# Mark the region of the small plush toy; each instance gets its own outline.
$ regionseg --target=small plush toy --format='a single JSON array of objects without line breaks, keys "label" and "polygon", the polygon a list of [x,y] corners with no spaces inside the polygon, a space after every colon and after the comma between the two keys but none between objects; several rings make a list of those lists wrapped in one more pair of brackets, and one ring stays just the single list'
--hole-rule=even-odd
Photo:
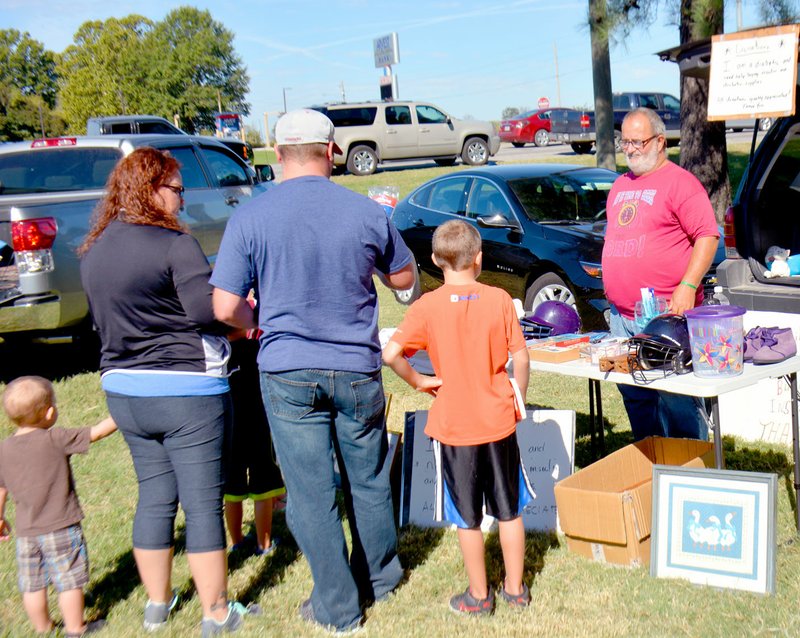
[{"label": "small plush toy", "polygon": [[787,277],[791,275],[790,268],[788,261],[790,253],[790,249],[786,249],[776,246],[772,246],[768,248],[765,259],[768,270],[763,275],[768,278],[781,277]]}]

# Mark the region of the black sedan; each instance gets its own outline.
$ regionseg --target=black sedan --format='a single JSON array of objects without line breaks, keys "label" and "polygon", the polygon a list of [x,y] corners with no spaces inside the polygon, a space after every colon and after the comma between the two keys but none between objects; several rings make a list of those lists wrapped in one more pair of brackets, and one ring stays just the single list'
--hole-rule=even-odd
[{"label": "black sedan", "polygon": [[431,261],[431,240],[435,228],[451,219],[462,219],[475,225],[483,240],[483,272],[478,280],[505,289],[512,297],[521,299],[527,311],[544,301],[554,299],[572,304],[578,309],[584,330],[607,330],[608,303],[603,293],[601,263],[607,194],[618,174],[605,169],[563,164],[523,164],[485,167],[461,171],[433,179],[416,189],[396,206],[391,218],[416,257],[423,292],[442,284],[442,273]]}]

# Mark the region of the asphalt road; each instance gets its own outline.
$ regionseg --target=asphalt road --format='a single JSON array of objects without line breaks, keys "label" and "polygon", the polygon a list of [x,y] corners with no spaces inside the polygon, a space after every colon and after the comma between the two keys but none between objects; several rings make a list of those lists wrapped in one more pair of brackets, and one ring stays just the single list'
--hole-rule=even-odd
[{"label": "asphalt road", "polygon": [[[537,147],[533,144],[527,144],[521,148],[515,148],[509,143],[502,143],[497,154],[491,158],[490,163],[521,162],[540,162],[545,161],[549,158],[558,158],[562,161],[571,158],[580,157],[568,145],[557,143],[544,147]],[[410,168],[426,168],[435,166],[434,160],[407,160],[379,165],[378,172],[388,172]],[[727,137],[728,143],[749,143],[752,138],[752,130],[736,133],[728,132]],[[281,178],[281,167],[278,163],[273,166],[278,182]],[[759,131],[758,140],[765,134]]]}]

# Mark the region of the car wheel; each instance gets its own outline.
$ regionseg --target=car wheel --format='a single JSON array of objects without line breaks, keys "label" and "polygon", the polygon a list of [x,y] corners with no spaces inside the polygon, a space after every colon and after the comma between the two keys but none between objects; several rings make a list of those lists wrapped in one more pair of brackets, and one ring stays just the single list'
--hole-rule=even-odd
[{"label": "car wheel", "polygon": [[548,145],[550,140],[548,131],[544,129],[540,129],[536,131],[534,138],[534,144],[538,147],[543,147]]},{"label": "car wheel", "polygon": [[523,142],[512,142],[512,146],[516,148],[521,148],[525,146],[525,143]]},{"label": "car wheel", "polygon": [[457,157],[451,157],[453,158],[436,159],[434,160],[437,165],[442,166],[452,166],[457,162]]},{"label": "car wheel", "polygon": [[764,118],[760,119],[759,126],[759,130],[764,131],[765,131],[769,130],[773,122],[772,118],[766,117],[768,118]]},{"label": "car wheel", "polygon": [[547,273],[537,278],[529,287],[526,292],[524,307],[526,311],[533,311],[541,302],[553,300],[561,301],[570,305],[576,308],[576,301],[572,292],[561,277],[554,273]]},{"label": "car wheel", "polygon": [[461,155],[463,162],[470,165],[482,165],[487,163],[489,158],[489,149],[486,141],[477,137],[471,137],[466,140]]},{"label": "car wheel", "polygon": [[377,167],[378,160],[374,149],[364,145],[359,145],[350,150],[347,161],[347,168],[350,173],[359,176],[364,176],[373,174]]},{"label": "car wheel", "polygon": [[583,142],[579,143],[574,141],[571,145],[572,150],[577,154],[587,154],[591,152],[592,144],[591,142]]}]

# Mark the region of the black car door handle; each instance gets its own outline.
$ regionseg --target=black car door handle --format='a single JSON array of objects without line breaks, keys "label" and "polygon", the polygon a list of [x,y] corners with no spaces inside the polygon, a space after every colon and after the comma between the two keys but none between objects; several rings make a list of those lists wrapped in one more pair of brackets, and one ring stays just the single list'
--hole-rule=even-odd
[{"label": "black car door handle", "polygon": [[418,219],[414,221],[413,224],[416,227],[422,227],[425,225],[423,220],[422,219]]},{"label": "black car door handle", "polygon": [[225,201],[227,205],[232,206],[238,205],[239,201],[235,196],[230,196],[226,197]]}]

